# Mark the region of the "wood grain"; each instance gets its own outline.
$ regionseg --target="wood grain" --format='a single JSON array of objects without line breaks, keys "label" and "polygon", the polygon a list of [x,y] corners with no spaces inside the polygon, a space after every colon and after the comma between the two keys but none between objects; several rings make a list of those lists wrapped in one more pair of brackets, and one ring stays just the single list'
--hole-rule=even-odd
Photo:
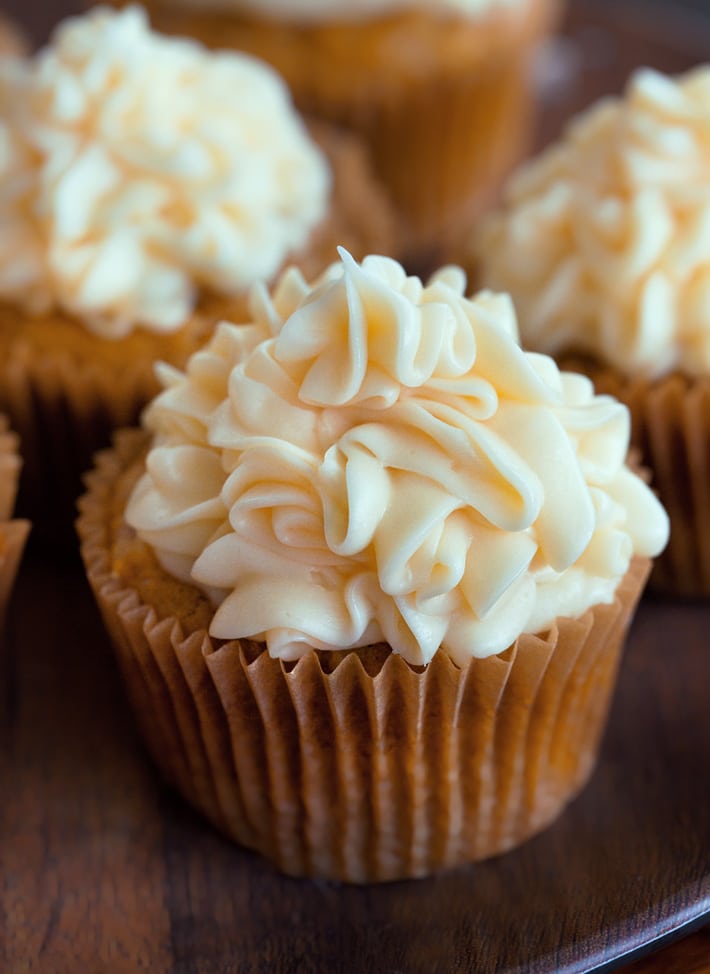
[{"label": "wood grain", "polygon": [[34,552],[22,567],[7,638],[0,778],[4,785],[0,814],[0,970],[75,974],[79,971],[221,972],[225,971],[312,972],[568,972],[589,970],[710,910],[710,777],[710,733],[705,694],[710,607],[645,601],[633,629],[599,769],[588,788],[555,826],[511,855],[429,880],[361,889],[283,879],[262,861],[223,840],[162,785],[147,762],[132,723],[105,636],[78,566],[54,563]]},{"label": "wood grain", "polygon": [[[15,594],[0,669],[0,971],[58,974],[147,971],[183,974],[321,972],[568,974],[620,965],[634,949],[679,932],[710,913],[710,730],[707,705],[710,606],[644,601],[631,634],[599,767],[588,788],[552,828],[509,856],[423,881],[359,889],[284,879],[259,859],[225,842],[162,784],[147,761],[128,710],[109,648],[78,564],[34,551],[25,561]],[[562,40],[548,57],[546,109],[541,120],[540,142],[555,136],[569,114],[598,95],[619,89],[634,64],[650,63],[675,72],[708,55],[710,35],[675,16],[663,27],[624,4],[574,4]],[[705,929],[625,968],[627,974],[710,974],[710,933]],[[4,0],[3,9],[19,17],[39,42],[70,5],[69,0]]]}]

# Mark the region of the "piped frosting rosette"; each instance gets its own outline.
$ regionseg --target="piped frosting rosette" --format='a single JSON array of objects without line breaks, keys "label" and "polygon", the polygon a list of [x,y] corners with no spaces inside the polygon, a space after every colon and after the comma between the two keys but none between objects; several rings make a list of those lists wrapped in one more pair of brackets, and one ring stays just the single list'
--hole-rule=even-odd
[{"label": "piped frosting rosette", "polygon": [[0,298],[36,314],[55,308],[76,318],[101,337],[120,339],[138,326],[158,332],[173,332],[184,326],[203,291],[234,296],[255,280],[274,276],[288,254],[303,246],[328,209],[330,168],[293,109],[286,86],[272,69],[245,54],[209,52],[193,41],[164,37],[150,30],[144,10],[134,6],[118,13],[103,7],[61,24],[50,45],[32,59],[4,59],[0,66]]},{"label": "piped frosting rosette", "polygon": [[710,373],[710,72],[706,65],[676,80],[647,69],[635,73],[623,98],[606,99],[573,122],[562,141],[520,170],[505,191],[503,208],[488,221],[475,245],[486,285],[511,292],[519,310],[525,345],[553,354],[573,350],[587,353],[629,375],[653,378],[678,370],[692,376]]},{"label": "piped frosting rosette", "polygon": [[651,492],[625,464],[629,435],[628,411],[610,397],[595,395],[589,379],[560,371],[550,358],[521,351],[513,308],[508,298],[485,293],[467,300],[463,273],[454,267],[441,270],[425,285],[392,260],[370,256],[359,266],[345,253],[312,287],[295,271],[286,272],[270,297],[263,287],[253,291],[251,325],[222,324],[206,349],[192,357],[184,373],[162,367],[163,392],[148,409],[144,420],[155,436],[144,474],[128,503],[126,518],[172,575],[203,588],[216,606],[209,634],[219,639],[252,638],[265,641],[272,656],[291,661],[315,649],[349,649],[383,641],[412,664],[428,664],[440,646],[457,664],[504,651],[523,632],[543,632],[558,616],[577,617],[594,605],[610,602],[634,555],[655,555],[667,541],[667,517]]}]

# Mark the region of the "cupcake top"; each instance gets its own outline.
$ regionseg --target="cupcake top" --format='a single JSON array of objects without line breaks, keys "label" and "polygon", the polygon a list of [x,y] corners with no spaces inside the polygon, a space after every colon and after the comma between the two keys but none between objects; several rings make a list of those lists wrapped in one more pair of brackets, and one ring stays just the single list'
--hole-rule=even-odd
[{"label": "cupcake top", "polygon": [[0,13],[0,56],[20,54],[24,52],[26,48],[25,40],[14,25]]},{"label": "cupcake top", "polygon": [[595,395],[586,377],[561,373],[550,358],[521,351],[511,301],[488,293],[466,300],[461,269],[443,269],[425,285],[392,260],[369,256],[360,266],[344,253],[312,287],[294,269],[283,275],[271,297],[262,286],[253,290],[251,325],[220,325],[208,346],[191,358],[185,373],[162,367],[164,390],[146,411],[145,422],[154,437],[145,472],[129,500],[125,517],[172,575],[201,587],[217,606],[209,632],[216,638],[252,637],[266,642],[270,655],[292,661],[313,648],[346,649],[384,641],[413,664],[426,664],[440,647],[458,663],[503,651],[523,632],[541,632],[560,615],[577,616],[594,604],[610,601],[634,554],[655,555],[667,541],[667,516],[648,488],[624,465],[630,432],[627,409],[609,397]]},{"label": "cupcake top", "polygon": [[692,375],[710,373],[710,67],[701,67],[676,80],[647,69],[634,74],[622,99],[604,100],[573,123],[562,140],[520,171],[508,185],[501,210],[491,218],[474,244],[484,284],[511,292],[520,315],[523,343],[551,354],[572,350],[587,353],[629,375],[656,377],[676,370]]},{"label": "cupcake top", "polygon": [[456,14],[464,16],[479,16],[495,9],[503,9],[523,6],[528,0],[174,0],[180,5],[198,8],[228,10],[295,21],[354,21],[398,13],[409,10],[425,10],[429,15],[444,14]]},{"label": "cupcake top", "polygon": [[149,31],[144,10],[134,6],[120,13],[100,8],[61,25],[49,47],[30,60],[0,58],[0,298],[37,314],[55,307],[78,318],[100,336],[121,337],[138,325],[158,331],[174,331],[186,321],[202,289],[231,294],[276,273],[289,252],[301,247],[326,213],[330,180],[329,168],[293,110],[286,87],[272,69],[248,57],[232,53],[211,53],[192,41],[169,39]]}]

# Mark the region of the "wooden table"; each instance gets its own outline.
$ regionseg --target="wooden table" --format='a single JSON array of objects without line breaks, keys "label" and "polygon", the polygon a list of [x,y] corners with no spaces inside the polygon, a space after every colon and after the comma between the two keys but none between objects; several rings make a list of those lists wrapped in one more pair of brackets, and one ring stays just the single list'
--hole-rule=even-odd
[{"label": "wooden table", "polygon": [[[710,974],[710,934],[706,928],[687,935],[710,912],[710,724],[707,701],[710,606],[645,601],[634,624],[597,773],[586,790],[554,827],[508,856],[429,880],[360,889],[285,879],[256,857],[225,842],[160,782],[138,740],[109,649],[78,563],[33,550],[25,560],[12,605],[0,679],[0,971],[75,974],[270,972],[354,972],[542,974],[608,969],[625,963],[623,953],[683,933],[685,939],[623,969],[628,974]],[[548,93],[540,141],[556,135],[565,116],[599,94],[619,89],[631,66],[642,62],[677,71],[708,55],[710,28],[698,20],[693,30],[675,16],[664,28],[618,4],[576,4],[545,71]],[[18,15],[39,40],[70,4],[61,0],[5,0],[3,8]]]}]

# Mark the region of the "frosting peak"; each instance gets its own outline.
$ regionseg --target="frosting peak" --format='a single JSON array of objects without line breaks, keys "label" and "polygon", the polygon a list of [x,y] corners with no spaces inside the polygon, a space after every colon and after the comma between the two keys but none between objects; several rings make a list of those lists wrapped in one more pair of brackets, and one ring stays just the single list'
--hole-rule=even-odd
[{"label": "frosting peak", "polygon": [[475,244],[483,278],[489,286],[510,291],[520,312],[524,343],[552,354],[572,349],[589,353],[629,374],[661,375],[677,369],[692,375],[710,373],[710,67],[702,67],[676,80],[647,69],[634,75],[623,98],[605,100],[572,123],[564,139],[521,170],[508,186],[502,210],[491,218]]},{"label": "frosting peak", "polygon": [[371,256],[359,266],[347,253],[311,287],[294,270],[283,277],[271,297],[262,286],[253,293],[251,326],[221,325],[207,348],[191,359],[185,373],[163,370],[164,391],[147,410],[146,423],[156,436],[147,471],[132,495],[125,515],[171,573],[201,586],[217,605],[211,631],[216,638],[264,638],[272,655],[293,660],[312,647],[346,649],[384,640],[414,664],[427,663],[440,646],[457,662],[502,651],[523,631],[541,631],[559,615],[578,615],[591,605],[610,600],[634,552],[653,555],[666,543],[667,518],[648,488],[624,466],[629,434],[628,411],[610,397],[596,396],[585,377],[560,373],[551,359],[521,351],[511,301],[488,293],[466,300],[461,270],[445,268],[424,285],[391,260]]},{"label": "frosting peak", "polygon": [[192,310],[200,287],[231,294],[276,273],[289,252],[303,245],[326,211],[329,180],[327,166],[292,109],[286,87],[270,68],[241,54],[210,53],[191,41],[165,38],[149,30],[144,10],[132,6],[119,14],[100,7],[83,17],[67,20],[56,32],[52,45],[27,63],[3,66],[0,76],[0,297],[30,305],[32,311],[57,306],[79,317],[100,334],[117,338],[138,325],[171,332],[183,324]]}]

